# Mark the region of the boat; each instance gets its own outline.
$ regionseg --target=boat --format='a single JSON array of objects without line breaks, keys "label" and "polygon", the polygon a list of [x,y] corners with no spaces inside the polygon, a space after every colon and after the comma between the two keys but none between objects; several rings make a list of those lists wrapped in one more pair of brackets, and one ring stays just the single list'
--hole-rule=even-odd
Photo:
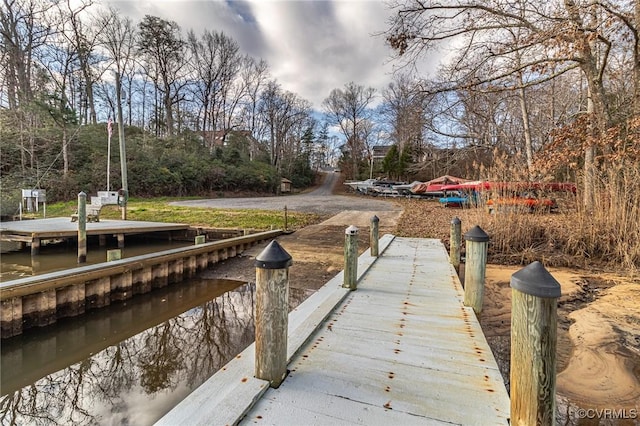
[{"label": "boat", "polygon": [[360,181],[344,182],[344,184],[350,187],[356,191],[357,192],[365,194],[367,193],[368,189],[372,187],[373,185],[377,180],[378,179],[366,179],[368,180]]},{"label": "boat", "polygon": [[446,195],[438,200],[445,207],[460,207],[477,206],[482,198],[480,194],[489,192],[488,196],[484,197],[489,212],[505,209],[523,211],[554,211],[559,207],[554,199],[542,197],[541,193],[552,192],[565,192],[576,193],[576,184],[565,182],[494,182],[478,180],[478,181],[471,181],[453,185],[444,185],[442,189]]}]

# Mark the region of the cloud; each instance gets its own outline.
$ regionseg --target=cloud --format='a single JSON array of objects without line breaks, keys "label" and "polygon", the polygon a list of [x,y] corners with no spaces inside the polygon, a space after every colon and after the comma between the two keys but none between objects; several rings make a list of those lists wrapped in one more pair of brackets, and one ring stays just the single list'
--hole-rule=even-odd
[{"label": "cloud", "polygon": [[148,0],[144,1],[116,1],[110,3],[137,22],[147,14],[175,21],[179,24],[185,33],[192,28],[198,35],[205,29],[224,32],[238,42],[242,52],[267,61],[272,75],[284,89],[295,93],[311,102],[315,109],[321,109],[322,102],[334,88],[341,88],[350,81],[367,87],[372,86],[380,92],[392,79],[392,64],[388,63],[392,51],[385,45],[384,37],[373,35],[386,31],[388,18],[392,12],[383,1],[343,0],[251,0],[247,1],[215,0],[204,1],[180,0]]}]

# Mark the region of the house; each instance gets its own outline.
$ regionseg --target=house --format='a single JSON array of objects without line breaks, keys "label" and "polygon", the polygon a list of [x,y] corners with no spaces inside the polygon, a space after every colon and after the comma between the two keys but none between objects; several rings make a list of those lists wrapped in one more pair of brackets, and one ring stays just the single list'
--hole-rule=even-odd
[{"label": "house", "polygon": [[377,145],[372,147],[372,158],[374,162],[377,161],[382,161],[386,156],[389,152],[393,145]]},{"label": "house", "polygon": [[235,139],[238,140],[245,140],[252,146],[257,143],[257,142],[249,130],[216,130],[214,131],[206,131],[198,132],[201,138],[209,148],[220,147],[227,146],[231,140]]}]

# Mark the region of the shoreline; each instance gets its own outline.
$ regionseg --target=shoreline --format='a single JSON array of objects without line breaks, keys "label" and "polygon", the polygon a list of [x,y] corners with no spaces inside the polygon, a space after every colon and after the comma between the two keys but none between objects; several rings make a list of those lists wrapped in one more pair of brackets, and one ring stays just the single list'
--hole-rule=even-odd
[{"label": "shoreline", "polygon": [[[556,387],[559,421],[567,425],[597,424],[628,425],[638,424],[640,413],[640,349],[632,350],[640,347],[640,338],[638,331],[640,320],[640,287],[626,278],[563,268],[549,268],[549,272],[561,283],[562,294],[558,302],[557,380]],[[500,368],[506,386],[509,391],[510,337],[510,322],[511,300],[510,275],[522,268],[491,264],[487,266],[485,296],[480,323]],[[623,418],[592,419],[587,423],[577,415],[588,410],[613,410]]]}]

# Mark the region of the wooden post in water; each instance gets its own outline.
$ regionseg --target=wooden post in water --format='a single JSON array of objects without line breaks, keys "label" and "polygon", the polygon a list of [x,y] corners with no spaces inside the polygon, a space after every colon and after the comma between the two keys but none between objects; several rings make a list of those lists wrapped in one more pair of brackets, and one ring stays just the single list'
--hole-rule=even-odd
[{"label": "wooden post in water", "polygon": [[110,250],[107,250],[107,262],[119,260],[121,260],[122,256],[122,253],[120,249],[114,249]]},{"label": "wooden post in water", "polygon": [[511,400],[511,425],[555,425],[556,398],[555,394],[556,380],[557,312],[557,299],[562,294],[560,285],[541,263],[536,261],[512,275],[510,283],[512,290],[510,390]]},{"label": "wooden post in water", "polygon": [[351,290],[356,290],[357,286],[357,270],[358,248],[358,243],[357,239],[358,235],[358,228],[351,224],[345,231],[344,260],[343,288],[348,288]]},{"label": "wooden post in water", "polygon": [[454,217],[451,222],[450,229],[450,262],[453,266],[456,272],[459,273],[460,260],[461,256],[461,221],[458,217]]},{"label": "wooden post in water", "polygon": [[379,257],[379,219],[376,214],[371,218],[370,235],[370,255],[373,257]]},{"label": "wooden post in water", "polygon": [[86,263],[87,253],[86,226],[87,215],[86,214],[86,200],[87,196],[83,191],[78,194],[78,248],[77,263]]},{"label": "wooden post in water", "polygon": [[487,254],[487,248],[489,237],[477,224],[476,226],[464,234],[466,245],[465,276],[464,279],[464,305],[472,307],[477,316],[482,310]]},{"label": "wooden post in water", "polygon": [[256,273],[256,305],[255,328],[255,378],[269,381],[271,387],[278,388],[286,376],[287,352],[289,268],[292,262],[291,257],[274,239],[255,259]]}]

